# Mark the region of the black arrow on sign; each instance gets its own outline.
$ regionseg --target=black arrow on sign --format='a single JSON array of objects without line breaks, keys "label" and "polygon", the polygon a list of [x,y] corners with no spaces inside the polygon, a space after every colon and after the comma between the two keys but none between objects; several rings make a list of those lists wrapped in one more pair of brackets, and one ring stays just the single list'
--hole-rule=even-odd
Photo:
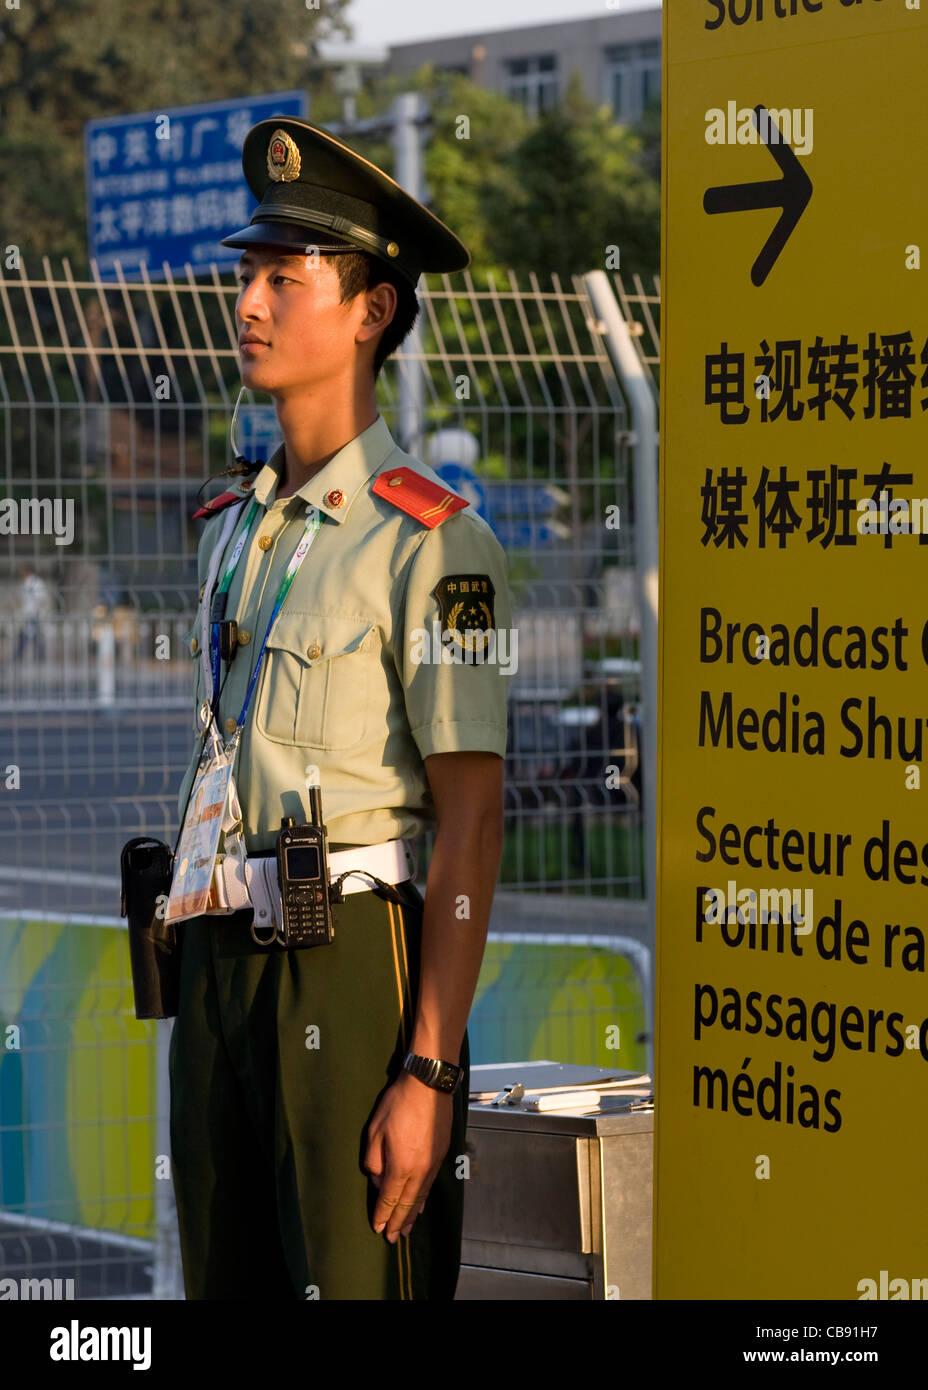
[{"label": "black arrow on sign", "polygon": [[[754,123],[761,137],[780,167],[783,177],[777,180],[713,187],[704,193],[704,210],[711,214],[770,208],[782,208],[782,214],[751,269],[751,280],[757,288],[763,284],[807,206],[813,190],[812,183],[789,144],[784,142],[778,127],[770,119],[766,108],[759,104],[753,111]],[[769,139],[771,127],[779,138]],[[760,126],[763,114],[766,131]]]}]

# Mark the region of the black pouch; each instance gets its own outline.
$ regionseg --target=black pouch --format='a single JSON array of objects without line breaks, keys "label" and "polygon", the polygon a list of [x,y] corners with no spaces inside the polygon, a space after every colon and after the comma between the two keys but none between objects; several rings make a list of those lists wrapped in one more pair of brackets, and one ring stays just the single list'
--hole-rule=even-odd
[{"label": "black pouch", "polygon": [[120,858],[121,882],[121,913],[128,918],[130,957],[137,1019],[163,1019],[176,1016],[179,1005],[180,960],[181,948],[180,923],[166,923],[163,914],[172,879],[174,855],[170,847],[161,841],[144,836],[132,839],[123,846]]}]

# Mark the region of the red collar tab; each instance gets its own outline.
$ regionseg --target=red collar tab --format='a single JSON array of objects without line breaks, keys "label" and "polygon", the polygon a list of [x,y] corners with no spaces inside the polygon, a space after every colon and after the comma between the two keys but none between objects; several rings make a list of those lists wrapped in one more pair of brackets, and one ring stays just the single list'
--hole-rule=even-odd
[{"label": "red collar tab", "polygon": [[394,467],[380,474],[373,485],[373,492],[426,525],[429,529],[433,529],[458,511],[470,505],[468,501],[454,493],[442,483],[436,483],[407,467]]},{"label": "red collar tab", "polygon": [[244,500],[240,492],[224,492],[206,503],[193,513],[193,520],[211,516],[233,502]]}]

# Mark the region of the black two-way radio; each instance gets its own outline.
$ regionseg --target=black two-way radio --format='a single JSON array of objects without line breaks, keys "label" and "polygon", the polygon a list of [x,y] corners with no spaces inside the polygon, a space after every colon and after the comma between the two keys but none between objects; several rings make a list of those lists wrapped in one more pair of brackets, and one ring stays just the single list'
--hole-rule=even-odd
[{"label": "black two-way radio", "polygon": [[310,823],[297,824],[292,817],[284,817],[277,838],[277,866],[282,905],[282,919],[278,938],[288,950],[330,944],[334,938],[328,870],[327,833],[322,820],[320,787],[309,787]]}]

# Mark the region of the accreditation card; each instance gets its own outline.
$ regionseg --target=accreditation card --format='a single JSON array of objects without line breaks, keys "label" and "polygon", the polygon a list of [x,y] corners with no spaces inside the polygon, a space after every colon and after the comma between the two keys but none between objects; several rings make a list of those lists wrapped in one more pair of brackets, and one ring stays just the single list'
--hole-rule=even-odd
[{"label": "accreditation card", "polygon": [[211,882],[230,785],[234,753],[226,750],[201,765],[197,772],[175,858],[176,865],[165,914],[165,921],[177,921],[200,915],[208,909]]}]

